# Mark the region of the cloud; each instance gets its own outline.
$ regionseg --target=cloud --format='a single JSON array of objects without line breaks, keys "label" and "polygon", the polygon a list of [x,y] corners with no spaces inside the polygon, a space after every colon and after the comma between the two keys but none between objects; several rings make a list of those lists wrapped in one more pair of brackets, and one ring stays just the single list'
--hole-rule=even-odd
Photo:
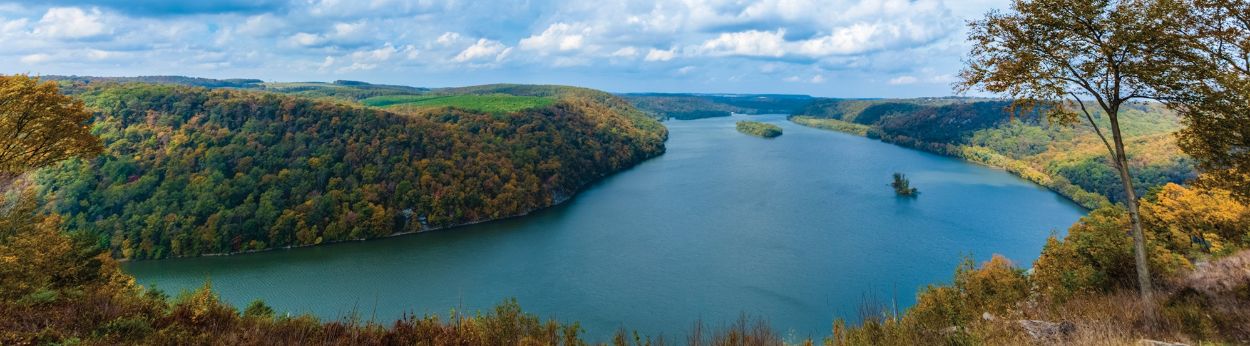
[{"label": "cloud", "polygon": [[234,31],[243,35],[256,36],[269,36],[278,32],[286,26],[283,20],[271,14],[261,14],[248,17],[241,23],[237,24]]},{"label": "cloud", "polygon": [[[276,80],[305,80],[340,78],[410,84],[413,76],[423,76],[420,83],[437,86],[506,81],[579,84],[613,90],[644,91],[658,85],[671,91],[846,92],[850,95],[890,96],[866,93],[918,90],[949,94],[949,83],[963,63],[958,59],[968,48],[962,22],[1010,0],[627,0],[608,2],[583,2],[568,0],[539,0],[514,2],[414,0],[228,0],[181,2],[158,0],[59,0],[0,2],[0,73],[141,75],[206,73],[205,77],[252,77]],[[889,82],[907,75],[915,80]]]},{"label": "cloud", "polygon": [[39,54],[32,54],[23,56],[18,60],[25,64],[38,64],[47,61],[52,58],[47,54],[37,53]]},{"label": "cloud", "polygon": [[667,61],[672,60],[675,56],[676,49],[663,50],[659,50],[652,47],[648,52],[644,58],[645,61]]},{"label": "cloud", "polygon": [[825,82],[825,76],[818,74],[806,78],[796,75],[792,76],[782,79],[787,82],[798,83],[821,84]]},{"label": "cloud", "polygon": [[551,25],[540,34],[531,36],[520,40],[518,47],[522,49],[539,51],[542,54],[549,54],[553,52],[562,52],[578,50],[583,47],[585,37],[589,33],[590,28],[580,27],[560,22]]},{"label": "cloud", "polygon": [[893,85],[907,85],[916,83],[918,80],[917,78],[912,76],[905,75],[901,76],[888,80],[888,84]]},{"label": "cloud", "polygon": [[107,8],[130,14],[145,16],[159,16],[205,14],[240,13],[255,13],[275,11],[280,10],[287,4],[287,0],[223,0],[201,1],[136,0],[42,0],[48,4],[56,6],[86,6]]},{"label": "cloud", "polygon": [[289,41],[297,45],[302,46],[308,47],[321,45],[325,40],[319,35],[310,33],[301,32],[293,35],[289,37]]},{"label": "cloud", "polygon": [[367,45],[371,38],[368,24],[364,21],[350,23],[340,22],[332,24],[330,28],[323,33],[298,32],[288,37],[288,41],[297,46],[308,47],[322,47],[331,46],[352,48]]},{"label": "cloud", "polygon": [[772,32],[752,30],[743,32],[727,33],[720,34],[717,38],[709,40],[700,45],[697,51],[707,55],[718,56],[732,55],[751,56],[762,56],[781,57],[787,54],[789,43],[784,39],[785,29],[780,29]]},{"label": "cloud", "polygon": [[60,38],[77,39],[88,38],[105,34],[108,29],[101,20],[101,13],[99,9],[93,9],[89,12],[77,7],[58,7],[48,9],[37,24],[33,34],[50,38]]},{"label": "cloud", "polygon": [[311,15],[317,17],[348,18],[373,17],[371,18],[411,16],[415,14],[437,12],[444,10],[450,6],[454,6],[456,2],[436,1],[382,0],[309,0],[304,2],[305,7],[301,9]]},{"label": "cloud", "polygon": [[454,57],[452,61],[459,62],[470,62],[493,61],[497,62],[502,60],[511,52],[511,48],[506,46],[498,41],[481,38],[474,44],[466,48]]},{"label": "cloud", "polygon": [[459,41],[461,38],[461,34],[454,32],[445,32],[437,38],[435,42],[442,45],[449,45]]},{"label": "cloud", "polygon": [[615,57],[631,58],[638,55],[638,51],[635,47],[627,46],[628,47],[623,47],[617,50],[610,54],[610,56]]}]

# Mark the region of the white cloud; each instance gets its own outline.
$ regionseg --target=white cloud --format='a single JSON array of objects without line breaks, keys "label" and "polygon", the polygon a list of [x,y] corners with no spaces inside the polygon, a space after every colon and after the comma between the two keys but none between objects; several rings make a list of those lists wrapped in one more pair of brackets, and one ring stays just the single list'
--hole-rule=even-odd
[{"label": "white cloud", "polygon": [[831,33],[803,40],[789,41],[785,39],[786,30],[765,31],[753,30],[721,34],[717,37],[704,42],[692,50],[703,55],[712,56],[731,56],[774,57],[797,56],[811,58],[860,54],[887,48],[923,44],[941,37],[947,33],[943,29],[906,21],[901,23],[856,23],[848,26],[835,28]]},{"label": "white cloud", "polygon": [[638,52],[636,48],[631,46],[627,46],[619,49],[610,54],[611,56],[616,57],[620,57],[631,58],[637,56]]},{"label": "white cloud", "polygon": [[370,36],[368,24],[364,21],[351,23],[339,22],[332,25],[329,30],[322,34],[306,32],[298,32],[288,37],[288,41],[297,46],[308,47],[339,46],[346,46],[350,47],[369,43]]},{"label": "white cloud", "polygon": [[521,49],[538,51],[543,55],[558,51],[563,52],[577,50],[582,48],[586,37],[590,33],[590,29],[585,27],[572,25],[560,22],[551,25],[540,34],[531,36],[520,40],[518,45]]},{"label": "white cloud", "polygon": [[717,38],[706,41],[696,50],[702,53],[714,56],[736,55],[747,56],[758,56],[781,57],[786,55],[788,42],[784,39],[785,29],[780,29],[773,32],[753,30],[743,32],[727,33],[720,34]]},{"label": "white cloud", "polygon": [[[851,94],[921,90],[943,93],[961,65],[959,57],[968,50],[961,22],[1011,0],[629,0],[613,2],[582,2],[567,0],[496,2],[417,0],[294,0],[277,10],[249,13],[181,15],[133,14],[109,5],[72,7],[0,0],[0,72],[125,75],[202,73],[204,77],[252,77],[280,80],[307,80],[326,74],[352,73],[354,79],[394,83],[415,75],[431,76],[421,82],[436,85],[512,80],[560,83],[573,71],[546,73],[557,67],[579,66],[577,82],[593,87],[643,91],[657,78],[675,78],[671,89],[697,91],[710,85],[724,91],[805,92],[839,95],[835,90],[850,90]],[[501,67],[490,72],[463,72],[465,67]],[[879,80],[871,86],[849,87],[854,80]],[[888,87],[891,77],[908,87]]]},{"label": "white cloud", "polygon": [[0,17],[0,35],[7,35],[16,34],[21,32],[25,30],[28,24],[28,20],[24,18],[20,18],[13,20],[7,21]]},{"label": "white cloud", "polygon": [[453,61],[458,62],[501,61],[510,53],[511,48],[498,41],[481,38],[474,44],[466,48],[454,57]]},{"label": "white cloud", "polygon": [[648,52],[644,58],[645,61],[667,61],[672,60],[675,56],[675,49],[661,50],[651,48]]},{"label": "white cloud", "polygon": [[321,45],[325,40],[319,35],[310,33],[300,32],[289,37],[289,41],[297,45],[302,46],[309,47]]},{"label": "white cloud", "polygon": [[346,18],[351,17],[399,17],[421,13],[436,12],[445,7],[455,6],[457,2],[418,0],[419,1],[403,0],[307,0],[302,2],[306,4],[305,12],[316,17]]},{"label": "white cloud", "polygon": [[54,38],[67,38],[72,39],[87,38],[101,35],[107,33],[107,28],[101,19],[101,13],[99,9],[92,9],[89,13],[80,8],[74,7],[55,7],[47,10],[37,24],[34,33],[39,36]]},{"label": "white cloud", "polygon": [[255,36],[269,36],[274,34],[284,27],[285,23],[280,19],[268,13],[249,17],[241,23],[237,25],[234,31],[242,35]]},{"label": "white cloud", "polygon": [[40,54],[32,54],[23,56],[18,60],[25,64],[38,64],[49,60],[52,58],[47,54],[38,53]]},{"label": "white cloud", "polygon": [[378,65],[377,64],[356,62],[350,65],[336,70],[336,72],[341,73],[356,71],[363,71],[375,69]]},{"label": "white cloud", "polygon": [[400,51],[389,43],[386,43],[383,47],[371,50],[365,50],[353,52],[351,55],[352,59],[359,61],[385,61],[390,60],[391,57]]},{"label": "white cloud", "polygon": [[436,39],[436,42],[441,45],[450,45],[460,40],[461,36],[459,33],[453,32],[445,32]]},{"label": "white cloud", "polygon": [[893,85],[907,85],[916,83],[919,80],[915,77],[907,75],[903,75],[905,76],[900,76],[892,79],[888,81],[888,84]]},{"label": "white cloud", "polygon": [[817,74],[810,77],[805,78],[797,75],[791,76],[783,79],[784,81],[794,83],[801,83],[820,84],[824,83],[826,79],[823,75]]},{"label": "white cloud", "polygon": [[336,60],[335,58],[330,56],[326,56],[323,61],[319,66],[318,68],[320,71],[324,71],[328,69],[332,66],[333,66]]}]

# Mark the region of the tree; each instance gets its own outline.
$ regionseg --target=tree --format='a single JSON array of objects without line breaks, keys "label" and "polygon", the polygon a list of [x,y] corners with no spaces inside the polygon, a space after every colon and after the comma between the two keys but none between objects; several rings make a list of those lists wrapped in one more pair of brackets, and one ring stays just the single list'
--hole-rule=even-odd
[{"label": "tree", "polygon": [[[1010,12],[992,11],[984,18],[969,23],[969,38],[974,44],[956,87],[962,93],[975,88],[1012,97],[1015,109],[1042,107],[1053,123],[1074,124],[1082,115],[1104,144],[1122,183],[1125,203],[1130,216],[1137,276],[1145,316],[1150,324],[1154,323],[1153,291],[1143,232],[1119,119],[1121,106],[1136,100],[1160,98],[1155,85],[1173,85],[1180,76],[1166,72],[1165,53],[1177,45],[1174,38],[1164,34],[1169,27],[1180,24],[1174,15],[1178,9],[1175,2],[1143,0],[1014,0]],[[1097,121],[1100,116],[1091,111],[1085,100],[1090,99],[1108,120],[1105,124]]]},{"label": "tree", "polygon": [[910,187],[910,181],[901,173],[897,172],[893,174],[893,180],[891,184],[897,195],[908,197],[914,197],[918,195],[918,191],[915,187]]},{"label": "tree", "polygon": [[1171,55],[1172,72],[1179,75],[1178,83],[1168,83],[1168,79],[1158,83],[1165,92],[1163,100],[1179,112],[1186,126],[1178,134],[1179,144],[1186,153],[1195,158],[1204,174],[1201,184],[1228,190],[1242,201],[1250,202],[1250,3],[1243,0],[1171,0],[1182,2],[1186,10],[1176,12],[1183,24],[1172,27],[1169,33],[1181,43]]},{"label": "tree", "polygon": [[0,76],[0,186],[5,186],[24,173],[73,157],[85,157],[99,153],[103,149],[97,138],[89,132],[87,126],[92,114],[86,111],[82,102],[59,93],[57,85],[53,82],[39,83],[38,79],[24,75]]}]

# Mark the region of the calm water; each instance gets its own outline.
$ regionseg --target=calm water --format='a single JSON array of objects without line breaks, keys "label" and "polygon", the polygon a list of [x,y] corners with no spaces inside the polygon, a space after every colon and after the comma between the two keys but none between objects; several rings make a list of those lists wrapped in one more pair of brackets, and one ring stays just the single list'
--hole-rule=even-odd
[{"label": "calm water", "polygon": [[[516,297],[525,310],[546,317],[580,321],[591,336],[604,339],[621,324],[651,335],[681,336],[697,318],[716,325],[743,314],[766,316],[777,329],[799,336],[826,336],[834,316],[857,318],[856,308],[867,295],[909,306],[917,289],[929,283],[948,280],[962,255],[971,253],[979,262],[998,252],[1025,264],[1035,259],[1048,233],[1065,229],[1084,212],[1058,195],[1002,172],[859,137],[798,126],[777,115],[749,117],[782,126],[786,134],[771,140],[736,133],[733,123],[746,117],[666,122],[671,132],[666,154],[604,180],[563,205],[516,219],[388,239],[237,256],[140,262],[125,265],[141,282],[172,292],[200,286],[208,278],[223,298],[239,307],[260,297],[278,310],[337,318],[356,310],[365,319],[391,320],[407,313],[446,313],[451,309],[484,310],[509,297]],[[894,171],[906,173],[922,193],[917,200],[896,198],[888,184]]]}]

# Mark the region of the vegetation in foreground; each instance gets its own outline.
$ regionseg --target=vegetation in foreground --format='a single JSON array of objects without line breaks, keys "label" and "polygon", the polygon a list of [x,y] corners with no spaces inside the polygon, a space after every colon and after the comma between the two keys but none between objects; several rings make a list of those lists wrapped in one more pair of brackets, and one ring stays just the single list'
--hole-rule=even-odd
[{"label": "vegetation in foreground", "polygon": [[759,122],[749,121],[738,121],[736,124],[736,129],[740,132],[747,134],[765,138],[773,138],[782,135],[782,129],[776,125]]}]

